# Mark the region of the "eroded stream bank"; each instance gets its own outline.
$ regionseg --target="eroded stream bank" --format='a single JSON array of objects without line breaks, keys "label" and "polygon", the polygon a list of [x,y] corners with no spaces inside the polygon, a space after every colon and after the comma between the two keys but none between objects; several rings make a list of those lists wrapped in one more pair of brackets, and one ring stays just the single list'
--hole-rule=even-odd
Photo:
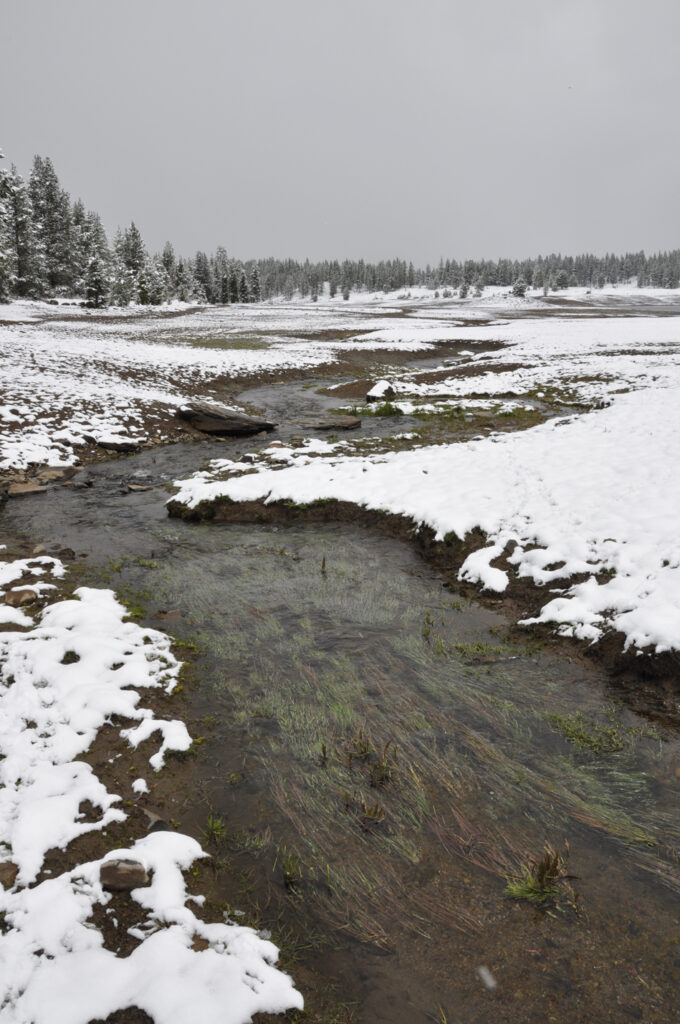
[{"label": "eroded stream bank", "polygon": [[[203,869],[197,886],[241,919],[268,930],[282,947],[282,960],[307,996],[310,1021],[448,1022],[675,1020],[674,987],[680,965],[677,782],[680,748],[674,727],[622,704],[619,691],[598,669],[507,638],[507,621],[455,592],[405,542],[347,524],[192,524],[166,518],[167,483],[194,470],[206,457],[235,456],[258,445],[252,441],[172,446],[89,468],[90,488],[61,488],[12,504],[2,513],[7,529],[77,551],[86,581],[115,588],[151,624],[197,645],[192,657],[194,682],[186,689],[191,732],[203,740],[185,766],[182,827],[198,836],[207,831],[214,869]],[[565,838],[571,846],[572,887],[580,894],[578,914],[567,901],[545,913],[504,897],[505,880],[549,842],[562,849]],[[498,985],[487,990],[477,972],[487,966]]]}]

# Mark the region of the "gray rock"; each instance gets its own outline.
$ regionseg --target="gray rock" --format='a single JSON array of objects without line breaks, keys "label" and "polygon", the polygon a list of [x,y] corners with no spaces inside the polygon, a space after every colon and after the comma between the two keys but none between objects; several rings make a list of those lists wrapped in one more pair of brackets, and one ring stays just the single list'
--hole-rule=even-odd
[{"label": "gray rock", "polygon": [[100,880],[103,887],[110,891],[128,891],[142,886],[146,886],[149,882],[149,876],[143,865],[139,861],[120,859],[113,859],[104,862],[100,868]]},{"label": "gray rock", "polygon": [[367,394],[366,399],[367,403],[376,402],[383,402],[394,398],[396,393],[391,384],[387,380],[382,380],[374,384]]},{"label": "gray rock", "polygon": [[133,441],[121,438],[120,440],[111,438],[96,441],[97,446],[105,450],[124,453],[131,453],[140,451],[140,445]]},{"label": "gray rock", "polygon": [[349,430],[359,428],[362,422],[360,417],[348,415],[337,415],[333,416],[329,415],[318,419],[311,419],[303,421],[302,424],[306,429],[311,429],[321,431],[326,431]]},{"label": "gray rock", "polygon": [[218,436],[245,436],[273,430],[276,424],[244,414],[221,405],[198,401],[193,401],[177,409],[177,416],[199,431]]}]

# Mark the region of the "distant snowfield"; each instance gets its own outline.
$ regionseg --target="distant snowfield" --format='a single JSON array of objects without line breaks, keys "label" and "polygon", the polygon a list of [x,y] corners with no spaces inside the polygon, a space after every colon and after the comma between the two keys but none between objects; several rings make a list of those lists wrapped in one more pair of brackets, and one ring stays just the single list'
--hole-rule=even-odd
[{"label": "distant snowfield", "polygon": [[[363,307],[335,310],[310,304],[297,306],[253,306],[211,309],[170,318],[151,314],[134,320],[127,311],[121,323],[115,314],[0,326],[0,469],[24,469],[32,465],[64,466],[78,463],[78,450],[87,435],[97,439],[107,433],[143,441],[151,434],[163,437],[165,418],[190,397],[209,397],[200,390],[218,378],[313,367],[336,361],[339,352],[366,348],[411,351],[432,347],[427,339],[383,340],[330,340],[299,338],[299,334],[336,330],[362,332],[375,325],[375,319],[367,319]],[[46,304],[21,304],[31,316]],[[6,318],[7,307],[0,307],[0,321]],[[54,307],[46,306],[50,316],[56,316]]]},{"label": "distant snowfield", "polygon": [[[138,723],[120,734],[134,746],[156,734],[159,750],[149,759],[152,772],[161,768],[166,750],[186,750],[191,741],[183,722],[156,719],[151,711],[139,708],[140,690],[160,687],[171,693],[181,667],[172,654],[168,636],[125,621],[126,611],[110,591],[79,588],[74,599],[55,602],[44,610],[38,623],[23,615],[24,632],[0,632],[0,862],[12,862],[18,870],[16,882],[7,890],[0,885],[0,913],[5,921],[0,937],[0,1020],[5,1024],[52,1024],[56,1021],[84,1023],[134,1005],[146,1010],[157,1024],[246,1024],[256,1012],[280,1012],[303,1004],[290,979],[273,966],[279,951],[251,929],[228,922],[206,923],[195,914],[181,873],[206,854],[192,837],[164,831],[149,834],[128,849],[111,851],[101,860],[81,864],[60,875],[37,880],[48,850],[65,847],[76,837],[124,819],[120,795],[109,794],[89,765],[79,759],[91,745],[98,731],[115,714]],[[139,907],[139,921],[132,933],[141,942],[127,959],[104,947],[102,934],[91,920],[95,907],[112,901],[100,880],[100,865],[115,858],[140,861],[152,880],[130,894]],[[43,557],[0,563],[0,583],[7,588],[29,571],[44,593],[65,570],[55,558]],[[97,821],[84,821],[79,809],[86,800],[101,813]],[[137,779],[126,799],[141,790]]]}]

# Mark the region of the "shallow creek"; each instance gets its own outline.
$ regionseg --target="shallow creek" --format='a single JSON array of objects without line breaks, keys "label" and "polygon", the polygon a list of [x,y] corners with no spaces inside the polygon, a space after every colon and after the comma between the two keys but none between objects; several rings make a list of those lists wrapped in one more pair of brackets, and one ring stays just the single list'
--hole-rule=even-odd
[{"label": "shallow creek", "polygon": [[[268,443],[266,439],[175,445],[88,468],[89,488],[62,487],[9,504],[2,514],[6,527],[45,543],[66,545],[80,554],[86,583],[111,586],[143,611],[144,621],[197,645],[189,693],[193,733],[202,737],[197,757],[186,764],[191,795],[181,826],[200,837],[211,815],[226,830],[205,843],[215,859],[215,890],[230,912],[272,933],[315,1014],[306,1020],[409,1024],[420,1021],[450,1022],[678,1020],[674,989],[680,969],[680,881],[677,777],[680,772],[680,742],[672,724],[632,710],[612,683],[596,669],[531,643],[515,646],[504,639],[507,623],[498,610],[464,600],[406,543],[349,524],[272,526],[190,524],[167,518],[168,483],[199,468],[208,458],[237,455]],[[504,897],[504,884],[549,842],[564,853],[567,839],[577,910],[568,894],[546,911]],[[130,492],[130,482],[150,489]]]}]

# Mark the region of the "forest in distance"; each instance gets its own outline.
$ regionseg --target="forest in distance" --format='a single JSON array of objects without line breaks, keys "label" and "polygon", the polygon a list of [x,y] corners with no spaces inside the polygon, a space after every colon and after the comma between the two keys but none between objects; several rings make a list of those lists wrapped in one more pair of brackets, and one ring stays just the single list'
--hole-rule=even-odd
[{"label": "forest in distance", "polygon": [[229,255],[226,248],[219,245],[214,253],[199,251],[192,256],[177,255],[169,241],[159,253],[150,253],[135,222],[117,231],[110,242],[100,216],[70,195],[61,184],[50,157],[36,156],[27,180],[12,166],[0,165],[0,302],[16,298],[41,299],[61,296],[77,297],[90,307],[163,304],[174,300],[200,304],[250,303],[279,297],[317,300],[327,283],[330,298],[340,295],[347,300],[353,291],[386,292],[424,286],[447,297],[480,294],[484,286],[513,286],[520,296],[529,287],[547,292],[576,286],[597,288],[635,280],[640,287],[675,288],[680,287],[680,249],[665,252],[567,256],[554,254],[527,259],[474,260],[441,259],[438,264],[419,267],[401,258],[371,262],[359,259],[317,261],[270,258],[242,260]]}]

